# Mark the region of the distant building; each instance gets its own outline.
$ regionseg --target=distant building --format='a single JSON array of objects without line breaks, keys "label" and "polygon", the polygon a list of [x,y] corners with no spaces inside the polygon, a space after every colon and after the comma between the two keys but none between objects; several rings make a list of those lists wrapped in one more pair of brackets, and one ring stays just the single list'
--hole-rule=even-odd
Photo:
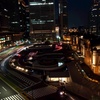
[{"label": "distant building", "polygon": [[[51,40],[55,40],[56,36],[56,32],[55,29],[58,29],[55,27],[58,27],[59,30],[57,32],[59,33],[63,32],[62,31],[66,32],[67,26],[67,13],[65,12],[67,12],[66,8],[67,10],[67,5],[65,1],[65,0],[63,2],[60,0],[37,0],[39,1],[33,0],[29,0],[29,4],[30,16],[30,32],[34,39],[43,40],[47,40],[47,39]],[[60,35],[62,34],[58,34]]]},{"label": "distant building", "polygon": [[94,1],[91,8],[90,15],[89,25],[90,29],[90,33],[91,33],[95,34],[100,35],[100,0],[94,0]]}]

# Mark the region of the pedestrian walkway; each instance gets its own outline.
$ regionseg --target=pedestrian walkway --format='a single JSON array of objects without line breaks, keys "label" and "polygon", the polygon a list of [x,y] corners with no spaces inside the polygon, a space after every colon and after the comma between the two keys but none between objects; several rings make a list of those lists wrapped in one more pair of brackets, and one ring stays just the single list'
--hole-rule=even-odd
[{"label": "pedestrian walkway", "polygon": [[26,100],[19,94],[14,94],[16,95],[11,95],[11,96],[0,99],[1,100]]},{"label": "pedestrian walkway", "polygon": [[53,86],[49,85],[51,86],[48,86],[40,88],[33,90],[29,91],[28,94],[34,98],[38,98],[49,95],[50,94],[52,94],[56,92],[57,91],[57,87]]}]

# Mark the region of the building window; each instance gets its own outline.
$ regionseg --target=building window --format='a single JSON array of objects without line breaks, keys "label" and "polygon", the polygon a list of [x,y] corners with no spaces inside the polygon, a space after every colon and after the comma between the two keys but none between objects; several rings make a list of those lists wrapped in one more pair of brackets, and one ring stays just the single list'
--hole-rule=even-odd
[{"label": "building window", "polygon": [[97,10],[97,8],[93,8],[95,9],[92,9],[92,11]]},{"label": "building window", "polygon": [[51,2],[47,3],[43,2],[45,3],[34,2],[30,2],[30,6],[35,6],[42,5],[40,6],[45,5],[53,5],[55,3]]}]

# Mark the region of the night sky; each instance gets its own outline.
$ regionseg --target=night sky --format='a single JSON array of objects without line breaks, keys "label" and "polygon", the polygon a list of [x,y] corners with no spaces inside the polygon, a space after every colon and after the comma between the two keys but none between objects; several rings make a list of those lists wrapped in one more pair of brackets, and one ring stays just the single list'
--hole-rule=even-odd
[{"label": "night sky", "polygon": [[[87,26],[88,20],[89,11],[90,9],[92,0],[67,0],[68,4],[68,23],[69,29],[71,27],[86,26]],[[28,0],[24,0],[27,2],[28,4]]]},{"label": "night sky", "polygon": [[90,9],[92,0],[67,0],[68,4],[68,21],[69,27],[74,27],[83,26],[87,26],[88,20],[89,11]]}]

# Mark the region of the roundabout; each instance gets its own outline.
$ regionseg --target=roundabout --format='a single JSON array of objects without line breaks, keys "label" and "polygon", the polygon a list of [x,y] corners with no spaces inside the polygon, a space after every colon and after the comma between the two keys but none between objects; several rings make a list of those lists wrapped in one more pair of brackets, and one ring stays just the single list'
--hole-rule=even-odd
[{"label": "roundabout", "polygon": [[47,71],[51,70],[49,71],[53,70],[51,71],[55,70],[60,69],[64,67],[65,67],[64,59],[64,55],[61,53],[48,53],[50,54],[45,54],[38,56],[36,60],[32,63],[32,67],[33,69],[44,70],[49,70]]},{"label": "roundabout", "polygon": [[43,51],[47,51],[43,48],[41,48],[43,52],[43,53],[40,53],[40,52],[37,48],[37,50],[35,49],[34,51],[34,49],[30,51],[27,49],[28,50],[24,50],[24,52],[28,52],[26,54],[22,51],[14,56],[14,57],[11,58],[9,62],[11,63],[9,63],[11,67],[17,69],[17,70],[21,69],[21,71],[24,71],[25,69],[26,72],[34,70],[48,71],[52,71],[61,69],[65,67],[66,66],[65,63],[65,58],[63,53],[57,51],[57,54],[54,49],[54,51],[44,53],[45,52]]}]

